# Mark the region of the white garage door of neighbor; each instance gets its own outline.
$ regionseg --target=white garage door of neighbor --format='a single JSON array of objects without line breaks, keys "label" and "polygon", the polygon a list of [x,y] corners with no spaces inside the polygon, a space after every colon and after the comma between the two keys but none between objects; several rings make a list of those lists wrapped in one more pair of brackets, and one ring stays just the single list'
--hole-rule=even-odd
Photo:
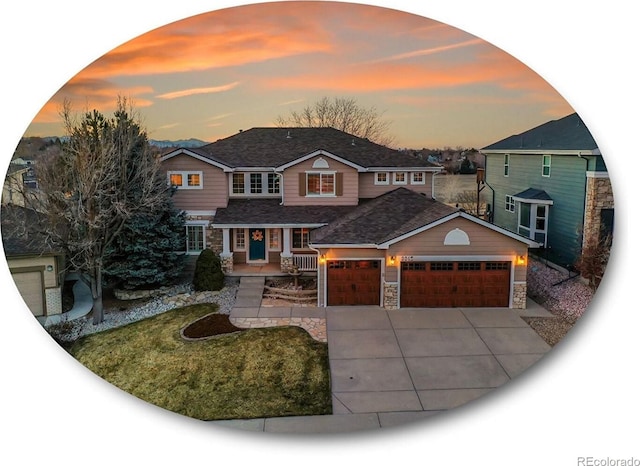
[{"label": "white garage door of neighbor", "polygon": [[33,271],[31,272],[27,272],[15,273],[12,275],[18,289],[21,294],[23,299],[31,311],[36,316],[44,316],[44,304],[43,291],[42,274],[38,271]]}]

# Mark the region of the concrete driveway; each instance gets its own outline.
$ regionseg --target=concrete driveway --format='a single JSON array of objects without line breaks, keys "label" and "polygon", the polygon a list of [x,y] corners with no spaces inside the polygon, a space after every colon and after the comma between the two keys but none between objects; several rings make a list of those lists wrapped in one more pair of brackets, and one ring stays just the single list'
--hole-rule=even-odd
[{"label": "concrete driveway", "polygon": [[334,414],[378,413],[382,424],[401,423],[458,406],[480,396],[510,380],[543,356],[551,348],[520,317],[517,311],[506,309],[419,309],[385,310],[377,308],[331,308],[327,310],[327,330],[331,371]]},{"label": "concrete driveway", "polygon": [[333,400],[333,415],[289,417],[215,422],[243,429],[283,433],[334,433],[356,431],[404,424],[462,405],[504,384],[540,359],[550,348],[521,317],[529,315],[550,316],[546,310],[529,300],[527,311],[505,309],[417,309],[385,310],[378,307],[334,307],[325,309]]}]

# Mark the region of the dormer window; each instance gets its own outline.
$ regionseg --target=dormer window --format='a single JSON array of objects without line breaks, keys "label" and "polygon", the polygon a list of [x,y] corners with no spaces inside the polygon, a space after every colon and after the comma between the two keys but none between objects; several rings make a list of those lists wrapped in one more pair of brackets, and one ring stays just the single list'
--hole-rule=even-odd
[{"label": "dormer window", "polygon": [[335,196],[335,172],[321,172],[315,173],[311,172],[307,174],[307,190],[306,192],[307,196]]}]

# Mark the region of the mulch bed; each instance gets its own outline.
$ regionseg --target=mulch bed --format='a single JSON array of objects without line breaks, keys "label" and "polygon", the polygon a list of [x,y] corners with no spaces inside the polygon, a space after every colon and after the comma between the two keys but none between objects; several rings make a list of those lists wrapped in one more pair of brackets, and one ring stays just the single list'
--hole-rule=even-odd
[{"label": "mulch bed", "polygon": [[198,339],[205,338],[217,335],[227,334],[237,332],[244,330],[233,325],[229,320],[229,316],[225,314],[210,314],[197,320],[190,324],[182,330],[182,335],[189,339]]}]

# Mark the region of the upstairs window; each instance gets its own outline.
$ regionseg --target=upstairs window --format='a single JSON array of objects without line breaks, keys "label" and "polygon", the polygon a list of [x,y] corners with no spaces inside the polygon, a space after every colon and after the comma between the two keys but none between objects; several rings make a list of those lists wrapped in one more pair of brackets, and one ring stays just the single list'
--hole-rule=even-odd
[{"label": "upstairs window", "polygon": [[196,171],[192,172],[188,171],[168,171],[168,181],[170,185],[175,187],[179,189],[202,189],[203,185],[203,175],[201,171]]},{"label": "upstairs window", "polygon": [[509,154],[505,154],[504,157],[504,176],[507,177],[509,176],[510,160],[510,156]]},{"label": "upstairs window", "polygon": [[551,165],[551,155],[543,155],[542,162],[542,176],[545,177],[550,177]]},{"label": "upstairs window", "polygon": [[253,194],[261,194],[263,191],[262,174],[260,173],[251,173],[250,176],[250,193]]},{"label": "upstairs window", "polygon": [[280,176],[274,173],[268,173],[268,193],[271,194],[279,194],[280,192]]},{"label": "upstairs window", "polygon": [[423,172],[412,172],[411,177],[411,184],[418,185],[424,185],[425,183],[425,173]]},{"label": "upstairs window", "polygon": [[307,196],[335,196],[335,173],[326,173],[322,172],[320,173],[307,173]]},{"label": "upstairs window", "polygon": [[230,192],[233,195],[244,195],[251,196],[272,195],[280,193],[280,180],[278,175],[274,173],[264,172],[259,172],[247,173],[240,172],[232,174]]},{"label": "upstairs window", "polygon": [[375,175],[375,185],[388,185],[389,183],[389,173],[387,172],[376,172]]},{"label": "upstairs window", "polygon": [[407,184],[407,174],[404,172],[397,172],[393,173],[393,184],[396,185],[403,185]]},{"label": "upstairs window", "polygon": [[244,194],[245,190],[245,178],[244,173],[235,173],[233,174],[232,183],[232,192],[235,194]]}]

